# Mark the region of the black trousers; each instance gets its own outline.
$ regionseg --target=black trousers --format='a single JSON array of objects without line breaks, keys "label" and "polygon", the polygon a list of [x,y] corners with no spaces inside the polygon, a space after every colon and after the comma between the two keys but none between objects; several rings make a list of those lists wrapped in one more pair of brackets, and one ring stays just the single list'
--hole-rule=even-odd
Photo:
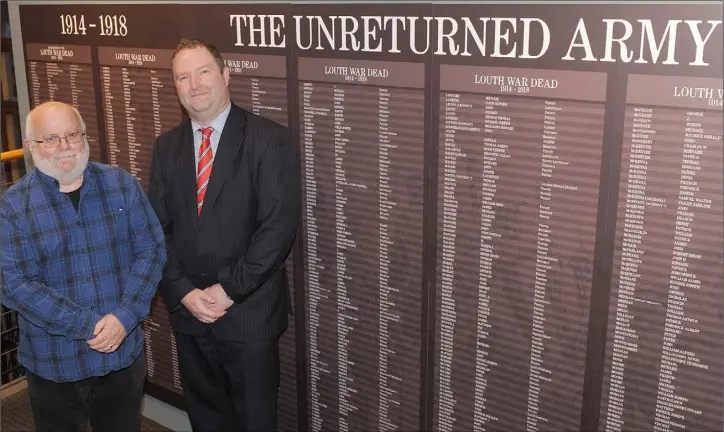
[{"label": "black trousers", "polygon": [[94,377],[75,382],[57,383],[28,372],[26,374],[36,432],[86,432],[89,420],[93,432],[140,432],[142,404],[146,371],[145,357],[142,353],[128,368],[100,377]]},{"label": "black trousers", "polygon": [[198,337],[176,333],[177,349],[180,371],[189,418],[194,432],[260,432],[277,431],[277,399],[280,369],[279,362],[279,343],[277,339],[254,342],[237,342],[217,339],[210,331],[205,337]]}]

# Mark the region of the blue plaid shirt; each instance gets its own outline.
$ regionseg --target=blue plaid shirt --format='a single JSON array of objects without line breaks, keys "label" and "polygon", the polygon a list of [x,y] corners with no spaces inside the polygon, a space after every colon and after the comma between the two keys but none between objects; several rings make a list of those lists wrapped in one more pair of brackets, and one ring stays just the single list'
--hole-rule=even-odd
[{"label": "blue plaid shirt", "polygon": [[[166,259],[164,236],[159,222],[138,181],[124,170],[90,161],[85,171],[77,213],[70,198],[60,191],[56,180],[35,169],[10,188],[0,200],[0,237],[2,249],[0,292],[2,303],[18,312],[20,337],[19,362],[29,371],[51,381],[66,382],[102,375],[127,367],[141,354],[144,344],[143,328],[139,324],[148,314]],[[114,314],[125,327],[128,336],[115,352],[106,354],[95,351],[87,345],[99,320],[108,313]]]}]

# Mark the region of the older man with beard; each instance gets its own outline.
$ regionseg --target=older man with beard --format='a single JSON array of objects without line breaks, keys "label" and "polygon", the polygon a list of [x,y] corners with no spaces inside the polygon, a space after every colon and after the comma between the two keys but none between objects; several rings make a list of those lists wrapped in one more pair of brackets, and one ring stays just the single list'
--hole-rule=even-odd
[{"label": "older man with beard", "polygon": [[164,236],[159,222],[138,181],[123,169],[88,161],[89,150],[84,123],[76,108],[57,102],[48,102],[35,108],[27,117],[25,144],[37,168],[11,187],[0,200],[0,237],[2,246],[0,295],[3,303],[18,312],[20,333],[19,361],[25,368],[35,423],[37,431],[86,431],[89,420],[94,431],[139,431],[144,379],[146,371],[143,354],[144,336],[140,323],[147,315],[166,260]]}]

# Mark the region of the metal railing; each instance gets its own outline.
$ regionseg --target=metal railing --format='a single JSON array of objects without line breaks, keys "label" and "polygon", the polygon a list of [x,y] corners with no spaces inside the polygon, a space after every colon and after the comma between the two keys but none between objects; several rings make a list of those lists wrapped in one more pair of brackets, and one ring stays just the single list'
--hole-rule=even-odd
[{"label": "metal railing", "polygon": [[0,161],[5,162],[10,162],[15,160],[22,159],[24,156],[24,150],[22,149],[15,149],[17,150],[13,150],[5,152],[0,153]]},{"label": "metal railing", "polygon": [[[20,379],[24,379],[25,373],[24,368],[19,364],[18,357],[19,333],[17,312],[2,306],[0,308],[0,384],[4,387]],[[0,195],[24,174],[23,150],[19,149],[0,153]]]}]

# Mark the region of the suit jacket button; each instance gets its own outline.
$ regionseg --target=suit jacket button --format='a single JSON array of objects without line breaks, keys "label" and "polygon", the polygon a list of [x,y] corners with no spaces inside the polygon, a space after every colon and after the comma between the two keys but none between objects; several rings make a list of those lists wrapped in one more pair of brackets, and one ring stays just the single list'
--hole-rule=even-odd
[{"label": "suit jacket button", "polygon": [[209,275],[206,273],[201,273],[201,276],[206,277]]}]

